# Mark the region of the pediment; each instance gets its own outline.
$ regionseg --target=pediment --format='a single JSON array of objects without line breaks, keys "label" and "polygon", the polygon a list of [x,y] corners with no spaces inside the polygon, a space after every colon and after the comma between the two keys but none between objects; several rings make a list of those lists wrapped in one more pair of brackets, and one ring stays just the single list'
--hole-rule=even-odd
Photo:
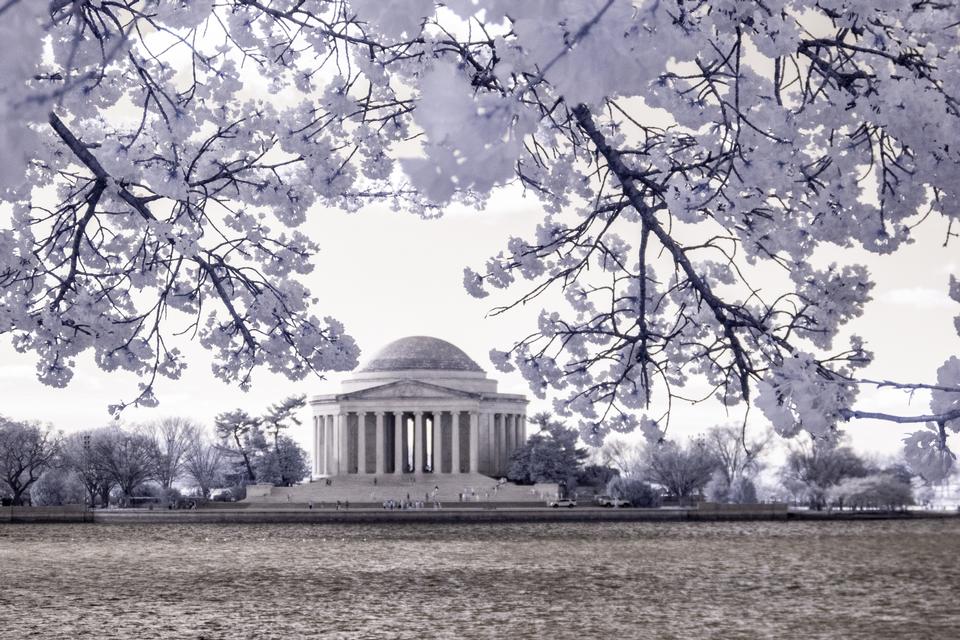
[{"label": "pediment", "polygon": [[411,398],[450,399],[480,398],[478,394],[414,380],[401,380],[340,395],[337,399],[344,400],[402,399]]}]

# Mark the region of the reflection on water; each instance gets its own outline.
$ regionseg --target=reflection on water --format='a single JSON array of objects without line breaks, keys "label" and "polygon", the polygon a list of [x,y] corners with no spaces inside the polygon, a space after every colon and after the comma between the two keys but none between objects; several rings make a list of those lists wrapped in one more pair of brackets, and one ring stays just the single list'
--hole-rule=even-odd
[{"label": "reflection on water", "polygon": [[960,521],[812,523],[586,523],[472,525],[0,525],[0,638],[580,638],[960,638]]}]

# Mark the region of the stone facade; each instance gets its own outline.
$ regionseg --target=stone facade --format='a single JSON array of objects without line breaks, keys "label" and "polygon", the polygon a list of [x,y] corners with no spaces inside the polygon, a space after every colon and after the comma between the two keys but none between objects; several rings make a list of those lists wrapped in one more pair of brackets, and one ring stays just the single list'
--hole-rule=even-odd
[{"label": "stone facade", "polygon": [[341,393],[315,396],[310,403],[313,409],[313,477],[338,476],[348,474],[367,475],[440,473],[445,474],[480,473],[492,476],[506,476],[510,454],[526,440],[525,415],[527,400],[523,395],[497,393],[497,381],[488,378],[480,366],[454,345],[435,338],[416,336],[394,341],[372,357],[369,362],[342,385]]}]

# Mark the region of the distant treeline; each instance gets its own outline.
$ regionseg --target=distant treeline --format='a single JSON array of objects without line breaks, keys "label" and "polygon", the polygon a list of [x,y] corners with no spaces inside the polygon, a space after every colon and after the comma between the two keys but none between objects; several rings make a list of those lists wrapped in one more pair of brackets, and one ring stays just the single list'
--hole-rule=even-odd
[{"label": "distant treeline", "polygon": [[296,412],[304,406],[304,396],[293,396],[271,407],[259,418],[237,409],[217,415],[212,430],[186,417],[169,417],[145,424],[114,425],[83,430],[66,435],[35,422],[13,420],[0,416],[0,499],[4,504],[21,505],[86,504],[90,506],[132,506],[149,500],[172,504],[207,499],[216,492],[228,499],[241,498],[247,483],[262,481],[286,486],[302,480],[309,472],[306,452],[282,431],[298,423]]}]

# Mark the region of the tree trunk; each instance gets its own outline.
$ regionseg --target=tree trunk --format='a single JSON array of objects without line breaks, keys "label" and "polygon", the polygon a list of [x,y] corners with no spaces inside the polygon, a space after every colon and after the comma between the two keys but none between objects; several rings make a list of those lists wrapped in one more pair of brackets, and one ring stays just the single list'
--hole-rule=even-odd
[{"label": "tree trunk", "polygon": [[238,449],[243,457],[246,468],[248,472],[249,482],[254,484],[256,480],[248,454],[241,444],[238,434],[234,431],[234,436]]},{"label": "tree trunk", "polygon": [[251,464],[248,454],[245,450],[241,450],[248,473],[250,483],[256,483],[256,477]]}]

